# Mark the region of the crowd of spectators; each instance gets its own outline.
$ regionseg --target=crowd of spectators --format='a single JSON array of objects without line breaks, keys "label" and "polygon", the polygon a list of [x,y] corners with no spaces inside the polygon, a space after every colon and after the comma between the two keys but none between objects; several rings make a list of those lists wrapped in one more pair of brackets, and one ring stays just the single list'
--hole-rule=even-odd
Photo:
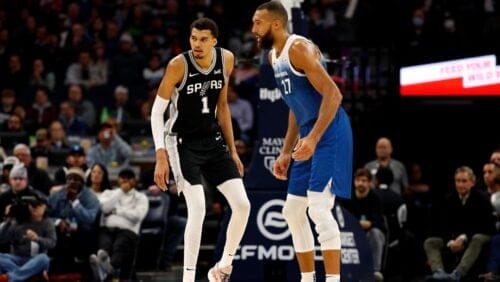
[{"label": "crowd of spectators", "polygon": [[[3,219],[13,199],[29,196],[36,197],[30,203],[30,219],[21,222],[37,227],[0,228],[0,232],[26,232],[27,228],[43,238],[36,261],[38,274],[47,270],[45,252],[55,252],[86,260],[91,249],[95,276],[99,277],[120,266],[121,260],[129,265],[130,254],[113,253],[113,245],[121,240],[108,238],[126,233],[128,242],[136,243],[137,223],[145,217],[143,211],[124,225],[113,226],[119,216],[130,219],[122,208],[103,207],[123,194],[136,195],[135,188],[155,190],[152,181],[141,184],[129,170],[134,149],[152,144],[133,144],[135,135],[148,136],[151,105],[167,61],[188,48],[189,23],[195,18],[205,16],[213,18],[221,28],[219,45],[235,52],[238,61],[231,80],[228,97],[233,117],[238,149],[247,165],[258,129],[255,124],[257,112],[256,97],[259,70],[252,60],[257,53],[252,35],[249,31],[253,8],[258,4],[251,1],[197,0],[150,0],[80,1],[44,0],[40,1],[0,1],[0,156],[3,162],[0,190],[0,213]],[[496,0],[472,1],[419,0],[405,1],[351,1],[318,0],[302,3],[308,23],[308,34],[330,58],[351,55],[352,45],[362,48],[377,46],[396,51],[394,61],[403,65],[481,54],[500,54],[500,17]],[[355,202],[352,209],[373,243],[376,260],[376,277],[391,276],[388,265],[402,262],[391,258],[410,250],[420,255],[408,260],[408,264],[423,265],[420,273],[408,271],[410,275],[427,273],[438,278],[454,278],[467,275],[472,266],[466,262],[456,265],[440,264],[437,250],[445,247],[455,256],[480,237],[480,245],[487,245],[485,237],[475,235],[475,229],[451,234],[426,223],[427,216],[439,212],[433,209],[445,200],[453,208],[465,213],[457,199],[468,198],[468,192],[458,189],[480,190],[491,195],[498,190],[498,161],[494,155],[484,168],[484,190],[477,186],[470,168],[458,168],[454,177],[458,194],[445,195],[456,190],[431,186],[422,176],[423,167],[418,163],[411,164],[392,159],[392,144],[388,138],[381,138],[376,145],[376,158],[356,173],[353,198],[359,202],[370,201],[374,211],[361,211]],[[87,241],[95,247],[68,248],[73,240],[87,233],[102,234],[102,243]],[[47,206],[50,217],[62,218],[51,228],[39,215],[42,206]],[[169,245],[163,255],[168,264],[173,259],[176,244]],[[489,278],[498,274],[498,261],[487,263]],[[23,257],[19,266],[26,263],[26,249],[21,245],[12,255]],[[399,253],[379,244],[383,236],[385,245],[400,243]],[[488,229],[492,247],[499,244],[492,227]],[[28,277],[22,269],[16,272],[9,270],[11,277]],[[110,169],[122,171],[119,177],[110,182]],[[453,216],[449,218],[435,217],[438,228]],[[107,220],[99,231],[100,210]],[[183,217],[175,214],[177,225],[183,227]],[[402,222],[403,204],[407,212],[407,221]],[[53,243],[53,232],[64,239]],[[180,232],[168,235],[178,241]],[[0,257],[0,261],[16,259],[12,257]],[[367,193],[367,185],[377,193]],[[398,16],[391,15],[397,6]],[[120,188],[112,189],[117,180]],[[122,204],[133,204],[124,198]],[[425,265],[428,257],[431,268]],[[12,237],[0,236],[7,241]]]}]

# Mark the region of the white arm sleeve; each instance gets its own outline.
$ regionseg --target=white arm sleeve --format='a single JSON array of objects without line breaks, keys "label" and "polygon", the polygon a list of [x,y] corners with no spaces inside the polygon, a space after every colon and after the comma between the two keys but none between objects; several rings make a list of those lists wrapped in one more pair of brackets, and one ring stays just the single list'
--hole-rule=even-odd
[{"label": "white arm sleeve", "polygon": [[169,103],[169,100],[163,98],[157,95],[154,101],[151,114],[151,128],[155,146],[155,150],[161,149],[165,149],[165,133],[164,114],[167,107]]}]

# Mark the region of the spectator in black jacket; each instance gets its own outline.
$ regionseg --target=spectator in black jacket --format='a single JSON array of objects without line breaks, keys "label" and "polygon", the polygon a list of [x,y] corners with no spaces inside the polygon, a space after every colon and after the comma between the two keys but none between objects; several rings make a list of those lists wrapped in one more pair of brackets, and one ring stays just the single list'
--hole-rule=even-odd
[{"label": "spectator in black jacket", "polygon": [[354,192],[351,200],[342,202],[345,208],[350,212],[358,219],[361,226],[366,233],[369,242],[372,249],[372,253],[374,265],[374,275],[375,281],[383,281],[383,276],[381,272],[381,267],[385,241],[385,228],[382,213],[382,207],[380,197],[371,189],[372,175],[368,169],[360,168],[354,173]]},{"label": "spectator in black jacket", "polygon": [[[425,240],[424,244],[424,248],[433,273],[432,278],[436,280],[449,280],[458,281],[467,274],[476,261],[484,246],[490,241],[490,237],[494,230],[494,220],[492,207],[484,193],[475,188],[476,177],[472,169],[466,166],[462,166],[457,169],[454,176],[455,184],[455,191],[448,195],[441,206],[441,210],[435,211],[430,218],[438,221],[433,224],[434,228],[430,237]],[[443,250],[449,252],[460,257],[459,263],[455,267],[451,274],[445,272],[442,255]]]}]

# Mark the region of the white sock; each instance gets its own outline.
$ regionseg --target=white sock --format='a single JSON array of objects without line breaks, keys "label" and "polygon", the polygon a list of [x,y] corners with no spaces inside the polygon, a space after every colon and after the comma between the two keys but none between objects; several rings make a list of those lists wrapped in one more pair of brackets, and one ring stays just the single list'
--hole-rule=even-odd
[{"label": "white sock", "polygon": [[315,272],[301,272],[301,282],[314,282],[315,280]]},{"label": "white sock", "polygon": [[327,274],[326,277],[325,282],[340,282],[340,274]]},{"label": "white sock", "polygon": [[196,272],[196,268],[194,267],[184,267],[183,272],[183,282],[194,282],[195,280]]}]

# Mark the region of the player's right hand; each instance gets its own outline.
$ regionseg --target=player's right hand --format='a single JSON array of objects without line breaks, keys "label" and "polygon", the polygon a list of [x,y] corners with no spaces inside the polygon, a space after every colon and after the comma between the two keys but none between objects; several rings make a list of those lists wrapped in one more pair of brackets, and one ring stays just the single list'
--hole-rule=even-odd
[{"label": "player's right hand", "polygon": [[166,153],[165,151],[159,150],[156,154],[156,162],[154,174],[154,180],[156,184],[162,191],[166,191],[167,189],[167,184],[169,181],[169,165],[167,160]]},{"label": "player's right hand", "polygon": [[287,176],[288,170],[291,160],[291,154],[280,154],[278,158],[276,160],[273,166],[273,174],[277,179],[282,180],[287,180]]}]

